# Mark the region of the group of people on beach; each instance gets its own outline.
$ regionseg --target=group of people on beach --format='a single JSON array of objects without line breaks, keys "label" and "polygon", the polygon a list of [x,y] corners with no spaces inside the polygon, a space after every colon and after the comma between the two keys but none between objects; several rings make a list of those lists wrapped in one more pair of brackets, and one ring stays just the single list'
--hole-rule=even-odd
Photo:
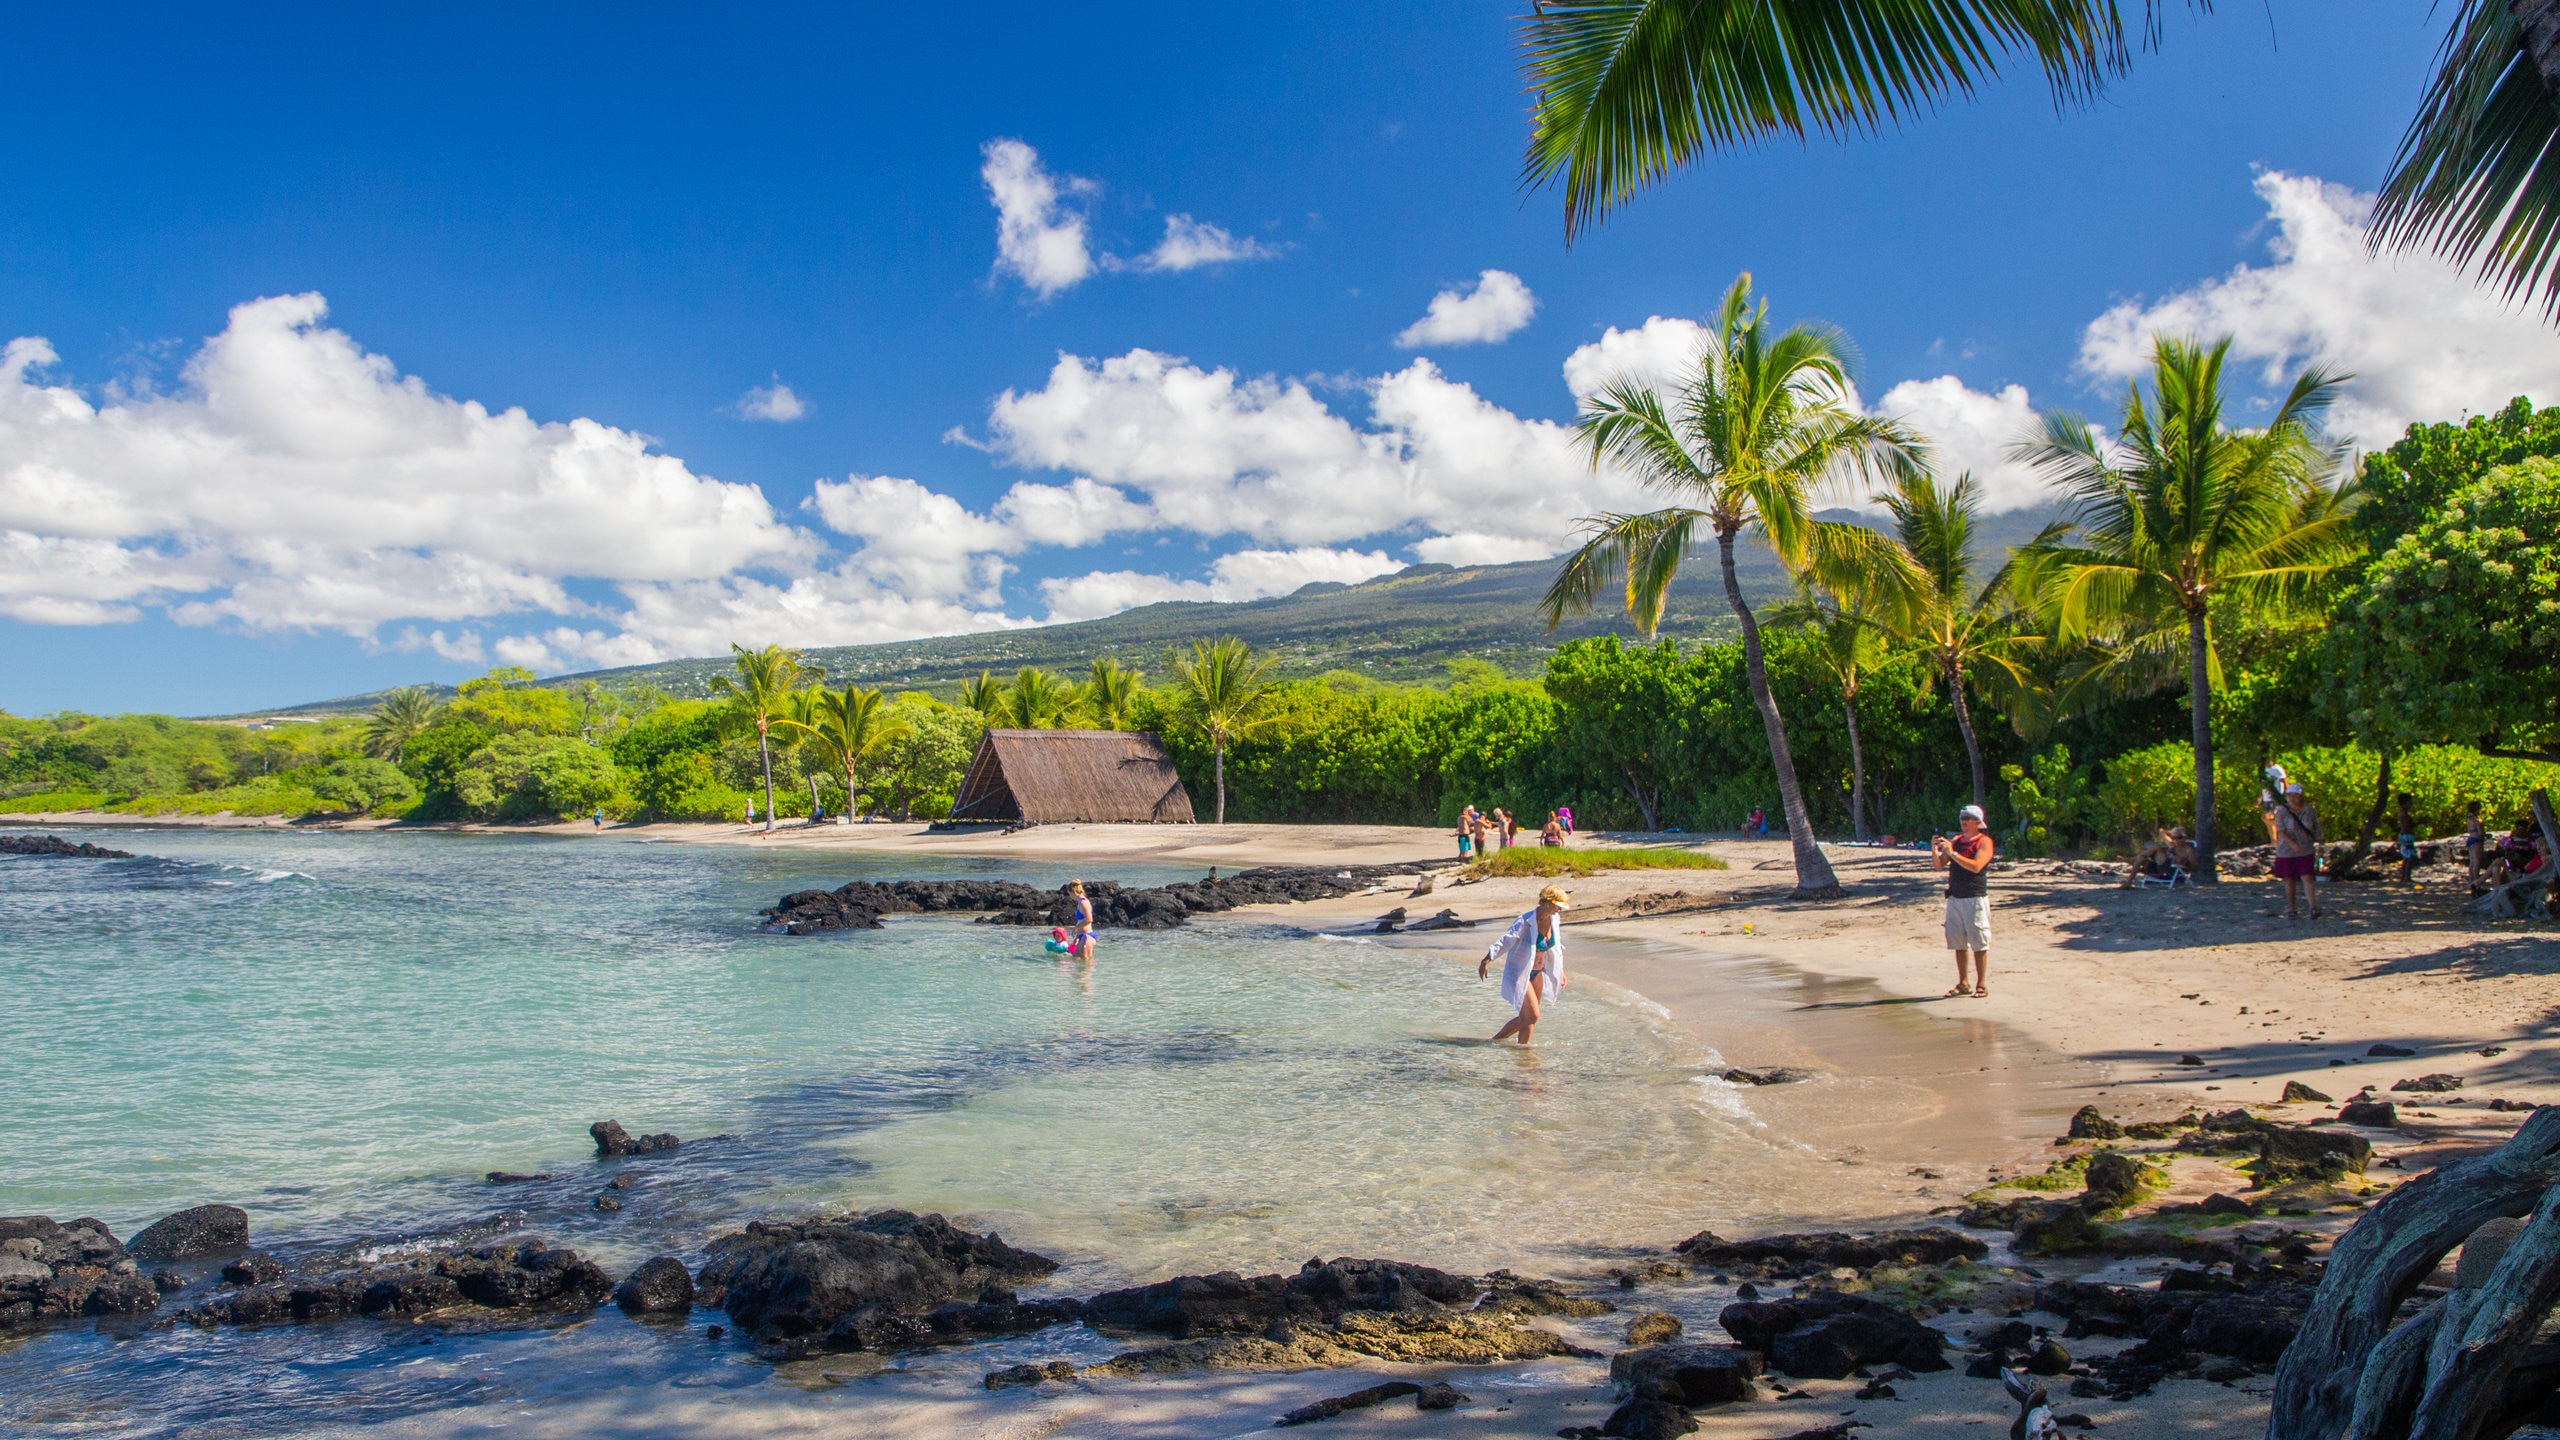
[{"label": "group of people on beach", "polygon": [[[1499,807],[1484,812],[1469,804],[1462,811],[1455,829],[1459,860],[1464,861],[1487,859],[1497,849],[1509,849],[1516,845],[1521,825],[1507,810]],[[1571,807],[1559,806],[1552,811],[1540,831],[1539,844],[1550,847],[1565,845],[1573,833],[1574,821]]]},{"label": "group of people on beach", "polygon": [[[2309,918],[2321,918],[2316,882],[2320,847],[2325,838],[2320,818],[2300,782],[2289,778],[2282,764],[2270,764],[2265,769],[2267,784],[2259,794],[2259,808],[2273,847],[2272,873],[2286,884],[2286,919],[2299,918],[2302,900],[2307,898]],[[2552,876],[2553,844],[2531,811],[2520,813],[2511,829],[2493,843],[2484,819],[2482,802],[2469,801],[2462,844],[2470,892],[2476,896],[2499,884],[2536,875]],[[2414,797],[2405,791],[2394,796],[2395,850],[2400,883],[2412,883],[2420,852]]]}]

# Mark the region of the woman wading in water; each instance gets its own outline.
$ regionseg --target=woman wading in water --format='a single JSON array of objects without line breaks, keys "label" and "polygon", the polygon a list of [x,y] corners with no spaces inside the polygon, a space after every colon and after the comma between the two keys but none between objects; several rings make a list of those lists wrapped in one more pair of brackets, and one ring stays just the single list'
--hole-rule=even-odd
[{"label": "woman wading in water", "polygon": [[1069,883],[1066,891],[1073,899],[1074,913],[1070,923],[1069,954],[1077,959],[1090,964],[1093,959],[1095,938],[1093,906],[1080,879]]},{"label": "woman wading in water", "polygon": [[1567,906],[1568,894],[1553,884],[1542,888],[1536,908],[1522,914],[1490,948],[1479,966],[1479,979],[1486,978],[1496,957],[1505,965],[1500,988],[1504,1001],[1515,1005],[1518,1013],[1491,1038],[1496,1042],[1515,1036],[1520,1044],[1529,1045],[1544,1004],[1554,1002],[1566,984],[1559,920]]}]

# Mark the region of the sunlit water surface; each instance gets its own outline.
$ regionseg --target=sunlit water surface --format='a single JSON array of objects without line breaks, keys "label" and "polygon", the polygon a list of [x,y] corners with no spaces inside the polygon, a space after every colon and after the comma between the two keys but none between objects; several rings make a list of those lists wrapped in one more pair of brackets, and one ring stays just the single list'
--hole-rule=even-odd
[{"label": "sunlit water surface", "polygon": [[[1380,1254],[1465,1268],[1544,1268],[1688,1233],[1706,1187],[1743,1204],[1753,1189],[1805,1184],[1810,1156],[1756,1124],[1641,998],[1589,984],[1570,991],[1531,1051],[1480,1043],[1502,1011],[1470,965],[1267,921],[1218,921],[1155,934],[1107,933],[1090,973],[1042,953],[1039,932],[912,916],[882,931],[794,939],[758,933],[754,913],[784,891],[860,878],[998,875],[1049,885],[1068,877],[1058,866],[537,837],[139,830],[93,838],[155,858],[105,862],[0,858],[0,1042],[14,1062],[0,1121],[0,1213],[100,1216],[122,1236],[170,1209],[217,1200],[248,1207],[257,1244],[280,1252],[520,1229],[580,1247],[617,1271],[652,1253],[696,1254],[711,1236],[756,1215],[895,1204],[988,1226],[1066,1262],[1050,1289],[1080,1292],[1188,1271],[1291,1268],[1307,1255]],[[519,1366],[753,1385],[764,1372],[691,1342],[608,1315],[570,1335],[483,1338],[470,1366],[416,1353],[416,1335],[368,1322],[243,1334],[57,1332],[0,1351],[0,1418],[39,1433],[252,1433],[296,1418],[372,1419],[476,1396]],[[676,1154],[599,1167],[584,1130],[602,1117],[686,1137]],[[1194,873],[1119,866],[1107,878],[1155,884]],[[598,1213],[593,1198],[627,1168],[622,1212]],[[491,1170],[549,1172],[550,1180],[493,1186]]]}]

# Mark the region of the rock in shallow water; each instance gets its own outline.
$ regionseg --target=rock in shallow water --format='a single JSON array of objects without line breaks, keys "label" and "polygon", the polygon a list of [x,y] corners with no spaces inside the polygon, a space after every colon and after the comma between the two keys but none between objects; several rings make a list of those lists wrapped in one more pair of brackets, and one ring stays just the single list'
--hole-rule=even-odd
[{"label": "rock in shallow water", "polygon": [[659,1256],[644,1262],[615,1288],[614,1297],[620,1308],[630,1314],[685,1314],[691,1309],[695,1294],[692,1279],[682,1261],[672,1256]]},{"label": "rock in shallow water", "polygon": [[1637,1398],[1693,1407],[1757,1398],[1756,1378],[1764,1372],[1761,1354],[1739,1345],[1707,1344],[1660,1344],[1624,1351],[1611,1359],[1611,1381],[1626,1388]]},{"label": "rock in shallow water", "polygon": [[1282,1321],[1333,1322],[1352,1310],[1387,1312],[1428,1311],[1473,1300],[1481,1288],[1476,1281],[1428,1267],[1381,1260],[1341,1258],[1327,1263],[1311,1259],[1296,1275],[1246,1277],[1234,1272],[1184,1277],[1094,1296],[1085,1309],[1088,1321],[1098,1327],[1153,1331],[1181,1338],[1226,1334],[1257,1334]]},{"label": "rock in shallow water", "polygon": [[196,1207],[166,1216],[136,1235],[126,1248],[138,1260],[153,1263],[174,1263],[234,1254],[246,1248],[248,1239],[248,1215],[237,1206],[217,1204]]},{"label": "rock in shallow water", "polygon": [[0,854],[60,858],[115,859],[135,858],[128,852],[104,848],[87,842],[70,842],[53,835],[0,836]]},{"label": "rock in shallow water", "polygon": [[[891,1210],[867,1216],[784,1224],[761,1222],[714,1241],[697,1280],[702,1290],[716,1293],[730,1317],[770,1350],[810,1353],[823,1348],[872,1349],[890,1341],[894,1318],[913,1319],[938,1306],[980,1297],[989,1289],[1046,1277],[1058,1268],[1052,1260],[952,1226],[943,1217]],[[839,1323],[868,1308],[876,1311],[871,1334],[842,1331]],[[1045,1307],[1019,1318],[1033,1328],[1056,1322]]]},{"label": "rock in shallow water", "polygon": [[1704,1231],[1679,1243],[1674,1250],[1692,1264],[1706,1268],[1745,1271],[1771,1275],[1800,1275],[1842,1267],[1864,1270],[1880,1265],[1936,1265],[1959,1259],[1979,1260],[1988,1255],[1988,1245],[1947,1227],[1928,1227],[1916,1230],[1859,1235],[1839,1233],[1784,1234],[1734,1243]]}]

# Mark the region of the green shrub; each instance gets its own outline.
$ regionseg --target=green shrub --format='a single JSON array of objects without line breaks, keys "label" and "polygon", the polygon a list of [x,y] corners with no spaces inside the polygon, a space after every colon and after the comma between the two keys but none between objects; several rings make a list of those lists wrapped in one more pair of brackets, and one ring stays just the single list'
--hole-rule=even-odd
[{"label": "green shrub", "polygon": [[417,787],[403,771],[386,761],[365,757],[351,757],[333,762],[307,782],[314,797],[343,809],[364,813],[405,805],[417,797]]},{"label": "green shrub", "polygon": [[0,802],[0,814],[61,813],[102,809],[111,799],[104,793],[93,791],[43,791],[14,797]]},{"label": "green shrub", "polygon": [[619,793],[619,776],[610,758],[600,750],[574,738],[513,731],[495,736],[487,745],[472,753],[455,775],[453,796],[473,818],[517,821],[584,814],[596,806],[613,802]]},{"label": "green shrub", "polygon": [[[2560,764],[2489,757],[2464,747],[2423,745],[2394,756],[2392,790],[2411,794],[2420,835],[2434,838],[2463,832],[2468,801],[2480,801],[2493,828],[2527,810],[2531,791],[2538,787],[2560,793]],[[2110,836],[2147,841],[2153,826],[2193,823],[2193,751],[2186,742],[2167,742],[2110,759],[2096,800]],[[2381,757],[2372,750],[2350,747],[2304,747],[2274,756],[2304,789],[2331,840],[2354,839],[2374,804]],[[2268,842],[2257,799],[2263,782],[2249,761],[2216,756],[2216,819],[2222,848],[2243,848]],[[2394,831],[2393,811],[2386,809],[2380,833]]]}]

